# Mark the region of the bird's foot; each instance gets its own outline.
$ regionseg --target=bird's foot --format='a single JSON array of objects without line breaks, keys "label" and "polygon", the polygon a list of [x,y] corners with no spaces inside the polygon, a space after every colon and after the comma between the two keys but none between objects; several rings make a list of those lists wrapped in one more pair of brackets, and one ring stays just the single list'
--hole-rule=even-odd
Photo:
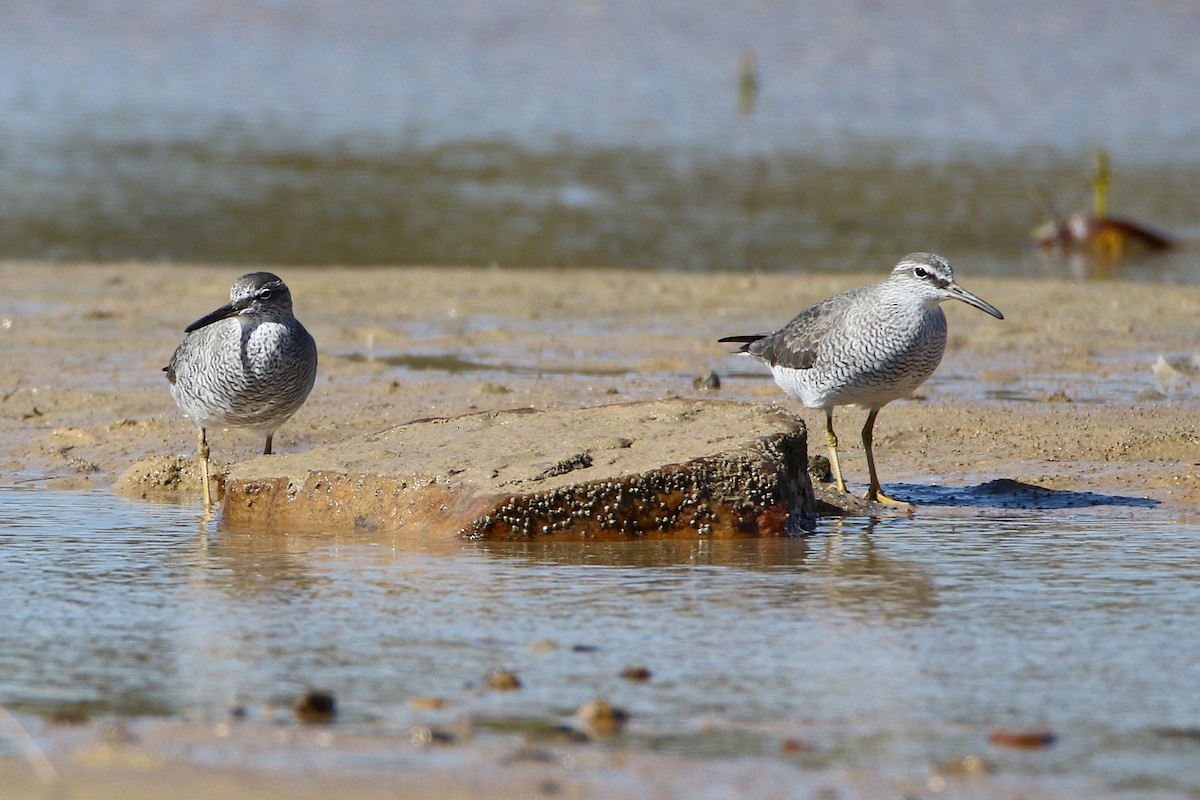
[{"label": "bird's foot", "polygon": [[865,500],[883,505],[912,508],[915,505],[907,501],[896,499],[886,495],[878,488],[873,488],[868,490],[864,497]]}]

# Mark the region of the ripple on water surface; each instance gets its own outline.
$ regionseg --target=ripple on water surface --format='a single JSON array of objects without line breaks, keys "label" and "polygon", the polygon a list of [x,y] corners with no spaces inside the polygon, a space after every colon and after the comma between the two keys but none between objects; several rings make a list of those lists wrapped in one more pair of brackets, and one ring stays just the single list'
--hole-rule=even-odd
[{"label": "ripple on water surface", "polygon": [[[0,636],[0,704],[27,716],[61,711],[223,720],[234,705],[268,718],[288,719],[291,699],[314,686],[337,694],[343,729],[387,738],[429,718],[470,721],[485,732],[567,722],[576,707],[605,696],[632,715],[613,745],[724,756],[783,756],[787,743],[803,742],[805,764],[833,766],[931,763],[982,751],[1007,770],[1101,777],[1118,785],[1200,791],[1200,743],[1183,734],[1200,726],[1200,642],[1196,637],[1200,574],[1194,555],[1200,532],[1138,507],[1140,518],[1114,519],[1112,509],[1006,511],[950,507],[889,521],[826,521],[813,536],[786,539],[585,543],[475,543],[367,533],[342,535],[232,533],[204,522],[195,506],[150,505],[99,494],[0,489],[0,602],[9,612]],[[1055,747],[1032,754],[988,747],[987,734],[998,727],[1046,726],[1059,736]],[[484,692],[482,680],[496,666],[519,675],[521,690]],[[443,711],[414,711],[413,697],[444,697]],[[633,665],[648,668],[650,680],[632,681],[621,674]]]}]

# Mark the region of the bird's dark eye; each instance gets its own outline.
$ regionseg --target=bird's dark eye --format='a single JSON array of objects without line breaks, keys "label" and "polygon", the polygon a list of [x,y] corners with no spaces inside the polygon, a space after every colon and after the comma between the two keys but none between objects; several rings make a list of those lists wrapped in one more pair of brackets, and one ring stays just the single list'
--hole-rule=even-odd
[{"label": "bird's dark eye", "polygon": [[919,278],[926,278],[929,274],[927,270],[921,267],[914,268],[914,275]]},{"label": "bird's dark eye", "polygon": [[259,292],[259,298],[265,300],[270,299],[272,295],[272,291],[269,289],[264,289]]}]

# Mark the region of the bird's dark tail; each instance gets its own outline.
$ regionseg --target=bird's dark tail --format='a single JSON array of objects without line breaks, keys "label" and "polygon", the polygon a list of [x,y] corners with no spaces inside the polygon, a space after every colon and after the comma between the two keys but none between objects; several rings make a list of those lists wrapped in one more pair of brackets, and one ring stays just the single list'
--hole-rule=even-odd
[{"label": "bird's dark tail", "polygon": [[749,352],[750,345],[766,337],[769,334],[752,334],[750,335],[740,335],[725,337],[718,339],[718,343],[742,343],[742,347],[739,348],[738,352]]},{"label": "bird's dark tail", "polygon": [[738,342],[742,343],[742,350],[748,350],[750,346],[760,339],[767,338],[767,333],[745,333],[741,336],[727,336],[715,340],[719,342]]}]

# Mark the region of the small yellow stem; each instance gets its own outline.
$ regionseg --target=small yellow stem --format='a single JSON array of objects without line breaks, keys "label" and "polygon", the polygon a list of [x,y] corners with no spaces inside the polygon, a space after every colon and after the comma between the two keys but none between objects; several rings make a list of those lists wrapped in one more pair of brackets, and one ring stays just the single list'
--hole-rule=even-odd
[{"label": "small yellow stem", "polygon": [[1093,182],[1094,198],[1094,216],[1099,219],[1107,217],[1107,196],[1110,183],[1109,156],[1106,150],[1100,149],[1097,153],[1097,171]]}]

